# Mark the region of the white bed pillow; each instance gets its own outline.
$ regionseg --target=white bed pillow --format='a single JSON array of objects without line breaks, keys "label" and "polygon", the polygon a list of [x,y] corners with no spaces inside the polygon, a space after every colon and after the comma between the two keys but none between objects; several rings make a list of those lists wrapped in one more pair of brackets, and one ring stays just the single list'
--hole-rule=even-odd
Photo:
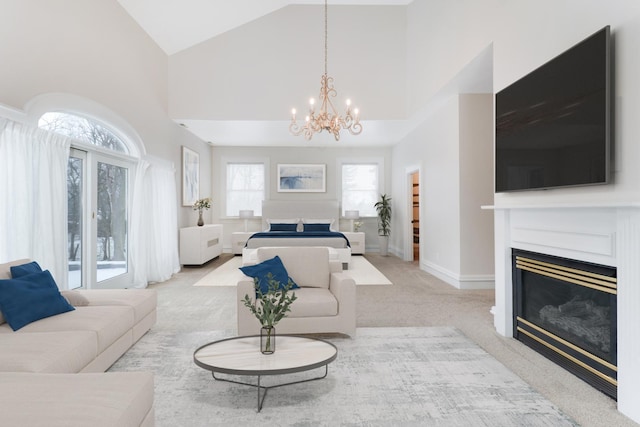
[{"label": "white bed pillow", "polygon": [[329,224],[330,231],[337,231],[334,226],[334,219],[331,218],[327,219],[302,218],[302,223],[305,224]]}]

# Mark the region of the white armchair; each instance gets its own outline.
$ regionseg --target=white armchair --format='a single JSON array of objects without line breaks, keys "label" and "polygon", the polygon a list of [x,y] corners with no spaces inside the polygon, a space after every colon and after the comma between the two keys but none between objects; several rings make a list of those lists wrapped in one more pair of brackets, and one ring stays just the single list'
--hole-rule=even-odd
[{"label": "white armchair", "polygon": [[[340,261],[329,261],[329,250],[325,247],[266,247],[257,249],[257,263],[263,262],[278,255],[290,276],[301,288],[293,290],[298,298],[291,304],[291,311],[276,326],[277,332],[287,334],[322,333],[341,333],[354,336],[356,328],[356,293],[354,280],[343,273]],[[258,335],[261,325],[242,301],[245,295],[255,298],[254,280],[246,275],[237,285],[237,315],[239,335]]]}]

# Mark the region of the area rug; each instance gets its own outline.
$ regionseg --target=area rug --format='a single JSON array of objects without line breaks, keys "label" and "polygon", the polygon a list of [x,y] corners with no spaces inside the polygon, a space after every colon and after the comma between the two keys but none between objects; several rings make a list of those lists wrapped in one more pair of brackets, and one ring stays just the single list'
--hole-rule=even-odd
[{"label": "area rug", "polygon": [[[238,268],[242,266],[242,257],[236,256],[217,268],[194,284],[194,286],[236,286],[238,281],[244,276]],[[353,278],[357,285],[392,285],[391,281],[378,270],[365,258],[361,256],[352,256],[350,262],[349,269],[343,272]]]},{"label": "area rug", "polygon": [[[573,421],[499,362],[453,327],[431,327],[427,328],[359,328],[355,338],[325,338],[338,348],[338,358],[329,365],[328,376],[323,380],[270,389],[261,412],[256,409],[256,390],[250,387],[213,380],[210,372],[196,366],[193,361],[193,352],[205,343],[231,336],[231,331],[203,331],[187,333],[149,332],[112,367],[109,371],[152,371],[155,375],[155,409],[157,426],[298,426],[430,426],[463,427],[485,426],[498,427],[549,427],[578,426]],[[262,384],[267,385],[324,374],[322,369],[285,377],[263,377]]]}]

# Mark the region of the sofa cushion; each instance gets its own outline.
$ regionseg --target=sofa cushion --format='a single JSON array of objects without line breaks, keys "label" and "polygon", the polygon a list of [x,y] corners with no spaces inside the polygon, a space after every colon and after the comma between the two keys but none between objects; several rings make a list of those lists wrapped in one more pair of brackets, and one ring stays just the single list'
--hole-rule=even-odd
[{"label": "sofa cushion", "polygon": [[279,256],[290,277],[294,280],[297,285],[301,287],[315,287],[328,289],[330,280],[331,268],[329,262],[329,249],[325,247],[265,247],[256,249],[259,262],[277,255]]},{"label": "sofa cushion", "polygon": [[10,373],[0,373],[0,409],[2,425],[11,426],[48,427],[63,427],[112,426],[125,427],[140,426],[153,408],[153,374],[146,372],[113,372],[115,373],[55,374]]},{"label": "sofa cushion", "polygon": [[63,332],[0,333],[0,372],[64,373],[75,373],[79,372],[97,357],[97,335],[91,331],[61,331]]},{"label": "sofa cushion", "polygon": [[89,301],[80,291],[74,290],[62,290],[61,293],[64,298],[73,306],[76,307],[81,306],[85,306],[89,305]]},{"label": "sofa cushion", "polygon": [[[5,263],[0,264],[0,279],[12,279],[10,269],[11,266],[23,264],[29,262],[29,259],[20,259]],[[1,311],[0,314],[0,325],[6,322]]]},{"label": "sofa cushion", "polygon": [[311,317],[317,317],[334,316],[338,314],[338,302],[334,295],[327,289],[321,288],[308,288],[302,287],[294,291],[297,298],[290,306],[291,311],[286,316],[292,318]]},{"label": "sofa cushion", "polygon": [[18,259],[20,260],[16,260],[6,263],[4,263],[0,264],[0,279],[8,279],[12,278],[10,268],[11,266],[15,266],[23,264],[30,262],[30,260],[28,259]]},{"label": "sofa cushion", "polygon": [[18,278],[29,274],[38,273],[43,271],[39,264],[35,260],[27,263],[13,266],[10,266],[11,278]]},{"label": "sofa cushion", "polygon": [[19,329],[32,322],[48,317],[75,310],[61,294],[51,275],[48,270],[42,272],[24,275],[19,278],[0,280],[0,308],[6,320],[14,331]]},{"label": "sofa cushion", "polygon": [[279,282],[279,290],[288,284],[289,279],[293,282],[292,290],[298,287],[296,283],[289,277],[288,273],[279,256],[275,256],[260,263],[255,265],[240,267],[240,269],[244,274],[257,280],[260,291],[265,295],[269,289],[269,275],[273,275],[273,280]]},{"label": "sofa cushion", "polygon": [[[87,301],[86,305],[95,306],[128,306],[134,309],[134,323],[136,324],[157,308],[157,291],[150,289],[92,289],[90,290],[81,290],[73,291],[77,297]],[[67,296],[63,290],[63,296]]]},{"label": "sofa cushion", "polygon": [[[134,312],[133,308],[125,306],[88,306],[84,307],[77,307],[75,310],[34,322],[20,329],[17,333],[45,332],[74,331],[94,331],[97,336],[97,354],[101,353],[133,327]],[[0,333],[10,329],[5,325],[0,325]]]}]

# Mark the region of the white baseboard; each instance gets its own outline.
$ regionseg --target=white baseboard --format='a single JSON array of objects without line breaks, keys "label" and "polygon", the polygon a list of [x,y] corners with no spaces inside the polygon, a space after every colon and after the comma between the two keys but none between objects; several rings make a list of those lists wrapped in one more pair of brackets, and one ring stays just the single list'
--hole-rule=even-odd
[{"label": "white baseboard", "polygon": [[457,289],[495,289],[495,275],[462,275],[455,273],[440,266],[427,261],[421,261],[420,264],[421,269],[444,281]]}]

